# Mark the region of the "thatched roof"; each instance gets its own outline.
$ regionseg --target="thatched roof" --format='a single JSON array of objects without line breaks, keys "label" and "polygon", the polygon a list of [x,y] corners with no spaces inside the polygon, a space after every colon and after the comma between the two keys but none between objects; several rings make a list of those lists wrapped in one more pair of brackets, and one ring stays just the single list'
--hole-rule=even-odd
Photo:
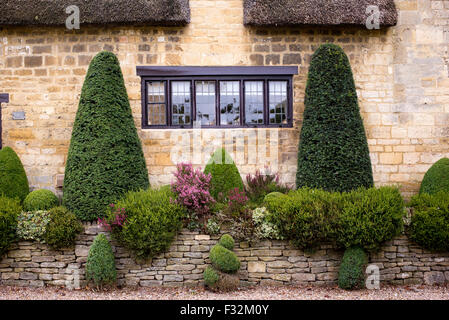
[{"label": "thatched roof", "polygon": [[373,5],[378,6],[380,13],[380,26],[383,27],[396,25],[397,21],[397,11],[393,0],[244,0],[244,25],[263,26],[322,25],[330,26],[339,25],[353,25],[366,26],[366,21],[369,16],[366,12],[368,7]]},{"label": "thatched roof", "polygon": [[139,24],[165,26],[169,26],[184,25],[190,23],[190,13],[189,0],[0,0],[0,25],[46,25],[51,26],[60,25],[64,25],[69,14],[66,13],[66,8],[72,5],[78,6],[80,13],[80,24]]}]

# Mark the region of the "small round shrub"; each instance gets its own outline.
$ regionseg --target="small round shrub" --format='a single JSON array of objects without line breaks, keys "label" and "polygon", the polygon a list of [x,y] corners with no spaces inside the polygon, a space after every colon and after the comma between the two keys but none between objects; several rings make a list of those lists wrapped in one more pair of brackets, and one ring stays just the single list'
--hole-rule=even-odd
[{"label": "small round shrub", "polygon": [[449,158],[442,158],[432,165],[429,170],[425,174],[421,184],[420,190],[420,194],[425,193],[431,194],[435,194],[440,191],[444,191],[449,192]]},{"label": "small round shrub", "polygon": [[204,173],[213,175],[210,182],[211,187],[210,194],[218,201],[222,201],[228,195],[229,191],[237,188],[241,191],[244,191],[243,181],[237,167],[229,154],[223,148],[219,148],[211,157],[205,168]]},{"label": "small round shrub", "polygon": [[410,226],[408,230],[410,239],[425,248],[432,251],[443,252],[449,251],[449,193],[441,191],[434,195],[426,194],[422,194],[415,196],[411,199],[410,205],[414,208]]},{"label": "small round shrub", "polygon": [[86,266],[86,279],[88,282],[92,281],[97,287],[101,287],[105,285],[110,285],[115,284],[117,276],[115,264],[115,260],[111,245],[104,234],[100,234],[96,236],[90,248],[87,259]]},{"label": "small round shrub", "polygon": [[44,210],[48,210],[58,205],[59,201],[56,195],[52,191],[45,189],[36,190],[29,193],[25,199],[23,204],[24,210],[29,211]]},{"label": "small round shrub", "polygon": [[19,199],[11,199],[4,196],[0,195],[0,258],[6,253],[10,245],[16,238],[17,219],[22,209]]},{"label": "small round shrub", "polygon": [[210,251],[210,259],[214,267],[223,272],[228,273],[233,273],[237,272],[240,268],[240,262],[235,253],[231,251],[220,245],[214,245]]},{"label": "small round shrub", "polygon": [[160,253],[165,252],[169,248],[177,233],[182,226],[182,219],[187,215],[184,207],[176,203],[174,196],[170,188],[163,188],[161,189],[151,189],[128,193],[119,201],[115,204],[114,208],[124,208],[126,218],[122,227],[112,229],[113,236],[117,240],[124,246],[133,252],[138,260],[146,260]]},{"label": "small round shrub", "polygon": [[18,217],[17,236],[22,240],[32,240],[40,242],[44,242],[44,237],[48,223],[50,222],[50,216],[48,211],[39,210],[37,211],[21,212]]},{"label": "small round shrub", "polygon": [[365,287],[365,275],[364,271],[367,264],[368,260],[367,256],[363,249],[359,247],[354,247],[346,249],[339,269],[338,280],[338,284],[340,288],[347,290],[361,289]]},{"label": "small round shrub", "polygon": [[23,166],[20,159],[12,148],[8,147],[4,147],[4,148],[0,150],[0,193],[10,198],[19,198],[22,203],[25,198],[29,192],[29,186],[27,177]]},{"label": "small round shrub", "polygon": [[215,269],[213,267],[209,266],[205,269],[205,270],[203,274],[204,278],[205,285],[211,288],[213,288],[218,281],[219,279],[219,275]]},{"label": "small round shrub", "polygon": [[235,242],[233,238],[228,234],[224,234],[220,239],[218,243],[219,244],[227,249],[232,251],[234,248]]},{"label": "small round shrub", "polygon": [[76,216],[72,213],[65,207],[59,206],[49,210],[50,220],[49,224],[47,226],[46,231],[44,237],[45,241],[48,245],[54,249],[70,248],[75,245],[76,236],[83,231],[83,226]]}]

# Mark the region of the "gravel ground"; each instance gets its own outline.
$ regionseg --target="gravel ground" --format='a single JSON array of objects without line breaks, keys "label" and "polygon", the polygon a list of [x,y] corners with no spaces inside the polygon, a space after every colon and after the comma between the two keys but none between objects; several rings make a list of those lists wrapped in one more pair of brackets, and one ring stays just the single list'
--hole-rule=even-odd
[{"label": "gravel ground", "polygon": [[36,288],[27,288],[0,286],[0,300],[173,300],[177,299],[186,300],[231,300],[235,299],[242,300],[363,300],[449,300],[449,286],[434,287],[426,286],[386,286],[378,290],[361,290],[348,292],[335,287],[265,287],[243,288],[235,292],[218,294],[207,291],[202,287],[192,288],[144,288],[134,289],[128,288],[103,291],[97,291],[86,289],[72,291],[56,287]]}]

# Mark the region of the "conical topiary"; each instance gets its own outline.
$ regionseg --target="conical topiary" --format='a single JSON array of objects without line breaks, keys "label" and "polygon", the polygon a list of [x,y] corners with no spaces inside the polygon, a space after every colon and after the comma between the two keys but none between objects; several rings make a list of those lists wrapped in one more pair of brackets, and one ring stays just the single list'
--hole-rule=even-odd
[{"label": "conical topiary", "polygon": [[127,191],[132,190],[145,189],[149,187],[148,173],[141,145],[134,122],[119,62],[115,55],[109,52],[101,52],[94,57],[89,67],[82,90],[78,109],[73,129],[65,172],[63,204],[82,220],[93,220],[104,214],[106,206],[115,201]]},{"label": "conical topiary", "polygon": [[442,158],[432,165],[426,173],[422,181],[419,193],[422,194],[422,193],[435,194],[441,191],[449,192],[449,158]]},{"label": "conical topiary", "polygon": [[296,180],[298,188],[302,187],[321,188],[328,191],[348,191],[361,187],[373,187],[373,178],[368,146],[363,124],[359,109],[353,76],[348,58],[341,48],[333,44],[326,44],[319,47],[314,54],[310,65],[305,97],[305,104],[304,119],[301,133],[298,157],[298,168]]},{"label": "conical topiary", "polygon": [[27,177],[23,166],[19,158],[13,149],[9,147],[5,147],[0,150],[0,195],[2,194],[10,198],[18,198],[22,203],[29,192],[29,186]]},{"label": "conical topiary", "polygon": [[365,287],[365,268],[368,262],[367,256],[363,249],[357,247],[353,247],[347,249],[344,254],[339,270],[338,279],[338,284],[340,288],[347,290],[361,289]]},{"label": "conical topiary", "polygon": [[228,195],[229,191],[237,188],[242,192],[244,189],[243,181],[235,164],[231,157],[224,148],[219,148],[214,153],[205,168],[204,174],[212,174],[210,194],[217,200],[221,200]]},{"label": "conical topiary", "polygon": [[91,281],[98,287],[105,285],[111,285],[115,284],[117,277],[114,254],[113,253],[112,248],[109,242],[104,234],[100,234],[96,236],[89,250],[86,265],[86,279],[88,282]]}]

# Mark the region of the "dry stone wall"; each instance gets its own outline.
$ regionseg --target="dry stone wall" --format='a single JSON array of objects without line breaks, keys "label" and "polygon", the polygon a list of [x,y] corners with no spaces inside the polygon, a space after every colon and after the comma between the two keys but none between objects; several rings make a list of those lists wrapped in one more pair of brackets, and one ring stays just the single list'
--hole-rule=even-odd
[{"label": "dry stone wall", "polygon": [[[237,243],[234,251],[242,262],[239,274],[241,285],[335,285],[343,252],[324,244],[318,251],[312,254],[297,250],[285,241],[263,241],[251,245],[245,242]],[[47,245],[34,242],[17,242],[0,262],[0,283],[4,285],[23,286],[41,286],[50,285],[76,287],[75,279],[78,273],[81,287],[85,285],[84,269],[89,249],[95,235],[103,231],[94,223],[85,223],[85,232],[79,236],[74,249],[54,251],[49,249]],[[123,286],[191,286],[202,285],[203,272],[209,263],[209,250],[218,241],[218,236],[211,236],[183,230],[177,237],[168,252],[162,254],[145,264],[137,264],[127,251],[113,242],[119,284]],[[400,236],[384,245],[380,252],[370,256],[370,262],[379,266],[381,284],[441,284],[449,281],[449,253],[441,254],[431,253],[409,242],[406,236]]]}]

